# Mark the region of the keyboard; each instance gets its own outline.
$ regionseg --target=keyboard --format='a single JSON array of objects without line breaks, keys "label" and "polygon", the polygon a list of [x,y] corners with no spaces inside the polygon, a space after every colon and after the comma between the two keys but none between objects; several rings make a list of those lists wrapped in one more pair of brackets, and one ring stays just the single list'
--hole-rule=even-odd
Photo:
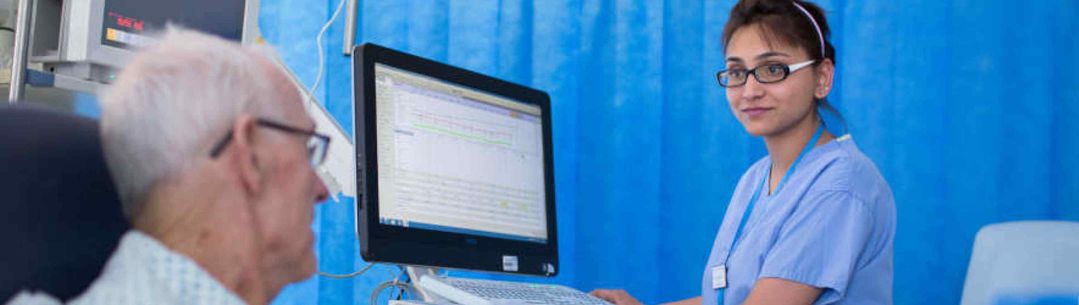
[{"label": "keyboard", "polygon": [[419,287],[438,296],[458,304],[467,305],[518,305],[522,304],[535,305],[568,305],[572,304],[599,305],[610,305],[610,303],[575,289],[560,285],[520,283],[488,280],[453,278],[430,276],[423,276],[418,283]]}]

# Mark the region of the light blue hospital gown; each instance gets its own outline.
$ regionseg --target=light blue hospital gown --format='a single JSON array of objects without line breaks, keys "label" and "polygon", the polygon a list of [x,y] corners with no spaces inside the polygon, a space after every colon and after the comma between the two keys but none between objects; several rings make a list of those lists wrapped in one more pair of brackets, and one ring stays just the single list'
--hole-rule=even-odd
[{"label": "light blue hospital gown", "polygon": [[[245,301],[226,287],[189,257],[171,250],[154,238],[139,231],[129,230],[122,238],[117,249],[112,255],[99,276],[84,293],[66,305],[95,305],[100,304],[119,305],[168,304],[244,305]],[[58,300],[44,293],[32,293],[24,291],[5,305],[61,305]]]},{"label": "light blue hospital gown", "polygon": [[[822,293],[814,304],[892,304],[893,250],[896,211],[892,191],[872,162],[848,139],[834,140],[814,148],[804,156],[779,192],[769,196],[763,191],[726,266],[728,286],[724,294],[724,305],[742,304],[757,280],[763,278],[778,278],[822,288]],[[702,305],[717,305],[719,295],[712,285],[712,267],[722,265],[734,234],[753,193],[767,174],[771,159],[766,157],[751,166],[738,183],[719,230],[705,268],[702,283]]]}]

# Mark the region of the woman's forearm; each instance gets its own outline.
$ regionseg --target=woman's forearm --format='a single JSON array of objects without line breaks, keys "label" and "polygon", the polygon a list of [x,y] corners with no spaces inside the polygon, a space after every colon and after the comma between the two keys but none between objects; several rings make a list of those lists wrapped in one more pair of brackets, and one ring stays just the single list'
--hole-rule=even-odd
[{"label": "woman's forearm", "polygon": [[686,299],[678,301],[661,304],[664,305],[700,305],[701,303],[701,297],[696,297],[694,298]]}]

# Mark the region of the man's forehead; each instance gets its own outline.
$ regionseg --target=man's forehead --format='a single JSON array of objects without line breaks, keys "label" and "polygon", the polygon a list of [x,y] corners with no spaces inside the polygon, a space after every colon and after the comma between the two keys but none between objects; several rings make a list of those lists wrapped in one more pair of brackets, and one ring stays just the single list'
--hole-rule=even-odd
[{"label": "man's forehead", "polygon": [[314,121],[311,117],[306,108],[307,101],[297,94],[294,98],[285,98],[285,104],[284,115],[289,121],[299,123],[306,127],[312,127],[315,125]]},{"label": "man's forehead", "polygon": [[293,124],[307,128],[314,129],[315,123],[307,111],[306,106],[309,102],[306,95],[302,93],[303,88],[289,76],[287,70],[280,66],[278,62],[268,57],[264,54],[258,54],[257,56],[271,83],[271,87],[273,91],[271,98],[277,107],[282,107],[284,119]]}]

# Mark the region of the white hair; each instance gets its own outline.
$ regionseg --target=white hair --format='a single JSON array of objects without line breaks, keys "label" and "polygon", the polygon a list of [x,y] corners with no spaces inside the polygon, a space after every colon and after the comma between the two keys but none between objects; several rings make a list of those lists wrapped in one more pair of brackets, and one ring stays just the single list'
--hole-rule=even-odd
[{"label": "white hair", "polygon": [[102,96],[101,133],[106,159],[122,202],[125,215],[130,219],[136,217],[150,192],[157,183],[181,172],[199,158],[208,158],[211,147],[225,136],[234,121],[242,114],[280,118],[281,107],[272,105],[278,91],[269,76],[273,55],[264,47],[248,47],[213,36],[170,26],[156,42],[140,50]]}]

